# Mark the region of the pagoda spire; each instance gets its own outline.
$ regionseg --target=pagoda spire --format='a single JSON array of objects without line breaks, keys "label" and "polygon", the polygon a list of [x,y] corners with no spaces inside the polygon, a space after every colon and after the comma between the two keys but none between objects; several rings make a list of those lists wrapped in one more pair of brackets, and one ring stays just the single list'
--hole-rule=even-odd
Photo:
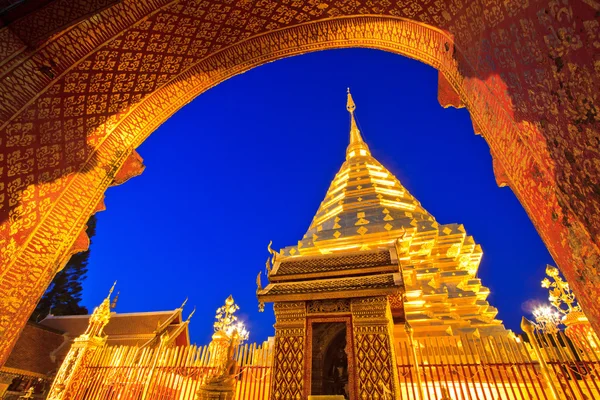
[{"label": "pagoda spire", "polygon": [[371,156],[370,151],[367,145],[363,140],[359,129],[358,128],[354,114],[356,107],[349,89],[348,87],[347,92],[347,104],[346,108],[350,114],[351,123],[350,126],[350,143],[346,151],[346,160],[349,160],[354,157],[361,156]]}]

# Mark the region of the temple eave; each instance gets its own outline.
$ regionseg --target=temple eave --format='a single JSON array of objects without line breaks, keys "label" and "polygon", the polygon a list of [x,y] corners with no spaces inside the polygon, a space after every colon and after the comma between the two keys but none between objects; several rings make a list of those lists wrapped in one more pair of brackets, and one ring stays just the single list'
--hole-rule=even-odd
[{"label": "temple eave", "polygon": [[351,291],[343,290],[327,292],[315,292],[295,294],[293,293],[273,294],[269,294],[267,289],[263,292],[259,292],[257,297],[260,302],[280,302],[303,301],[339,299],[369,297],[387,295],[401,293],[402,289],[402,285],[391,285],[391,286],[373,289],[357,288]]},{"label": "temple eave", "polygon": [[401,273],[396,273],[391,273],[351,277],[343,277],[303,281],[298,281],[278,283],[271,283],[265,288],[258,291],[257,296],[260,302],[283,301],[295,301],[340,298],[363,297],[385,295],[397,292],[403,288]]},{"label": "temple eave", "polygon": [[[339,276],[339,271],[328,271],[322,272],[318,271],[313,273],[282,275],[271,274],[269,277],[269,281],[274,283],[290,281],[309,280],[324,278],[334,278]],[[385,265],[383,266],[365,267],[354,269],[347,269],[343,271],[345,276],[362,276],[366,274],[389,273],[399,272],[398,265]]]}]

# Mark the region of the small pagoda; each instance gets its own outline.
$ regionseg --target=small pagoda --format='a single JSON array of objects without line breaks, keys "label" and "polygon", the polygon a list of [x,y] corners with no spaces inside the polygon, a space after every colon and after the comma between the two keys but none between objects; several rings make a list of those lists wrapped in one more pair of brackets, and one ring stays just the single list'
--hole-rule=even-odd
[{"label": "small pagoda", "polygon": [[307,232],[297,244],[275,252],[268,246],[272,256],[267,265],[268,286],[262,287],[259,273],[257,295],[260,304],[273,301],[276,319],[273,398],[298,399],[321,395],[341,395],[348,399],[399,398],[394,339],[410,334],[416,336],[449,336],[459,334],[509,334],[496,317],[498,311],[487,302],[489,291],[476,276],[482,254],[481,249],[460,224],[440,225],[387,169],[374,158],[363,139],[355,118],[356,106],[348,90],[347,109],[350,115],[350,143],[346,150],[346,159],[336,175]]}]

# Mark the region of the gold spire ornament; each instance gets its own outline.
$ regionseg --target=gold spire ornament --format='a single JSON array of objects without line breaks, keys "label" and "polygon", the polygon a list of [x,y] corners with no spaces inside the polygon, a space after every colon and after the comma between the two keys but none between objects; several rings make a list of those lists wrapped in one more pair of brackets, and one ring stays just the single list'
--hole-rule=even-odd
[{"label": "gold spire ornament", "polygon": [[555,267],[547,265],[546,269],[546,273],[553,281],[545,277],[541,282],[541,287],[549,289],[549,300],[554,307],[562,314],[566,316],[573,312],[582,312],[581,308],[577,302],[574,294],[570,288],[568,282],[562,279],[560,275],[559,270]]},{"label": "gold spire ornament", "polygon": [[115,281],[109,292],[107,296],[100,305],[95,308],[89,320],[88,326],[85,332],[82,336],[86,338],[95,337],[103,337],[103,330],[110,320],[111,310],[111,296],[113,292],[116,285],[117,281]]},{"label": "gold spire ornament", "polygon": [[230,295],[226,300],[224,305],[217,309],[215,317],[216,321],[213,326],[214,326],[215,333],[223,332],[230,338],[235,331],[241,343],[248,338],[249,334],[242,322],[240,322],[235,314],[239,307],[234,301],[233,297]]},{"label": "gold spire ornament", "polygon": [[354,112],[356,110],[356,106],[353,99],[349,87],[347,90],[347,104],[346,108],[350,114],[350,143],[346,151],[346,159],[349,160],[357,156],[370,156],[371,154],[367,144],[363,141],[360,130],[358,128],[355,117]]},{"label": "gold spire ornament", "polygon": [[547,277],[541,281],[541,286],[545,288],[549,289],[549,300],[552,305],[562,316],[559,320],[565,327],[566,336],[573,337],[577,336],[586,338],[588,345],[585,346],[587,351],[597,350],[599,341],[598,337],[593,330],[589,322],[570,287],[568,282],[563,280],[558,269],[548,264],[546,270]]},{"label": "gold spire ornament", "polygon": [[187,303],[188,299],[188,298],[187,296],[185,300],[184,300],[179,308],[182,309],[184,308]]}]

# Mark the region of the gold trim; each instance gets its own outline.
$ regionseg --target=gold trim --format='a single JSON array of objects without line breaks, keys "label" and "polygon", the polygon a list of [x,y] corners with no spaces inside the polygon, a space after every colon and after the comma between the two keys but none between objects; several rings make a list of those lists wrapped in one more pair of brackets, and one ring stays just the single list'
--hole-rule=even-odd
[{"label": "gold trim", "polygon": [[338,291],[322,293],[285,294],[281,294],[271,295],[267,294],[259,296],[259,300],[263,302],[280,302],[297,301],[320,300],[351,298],[357,298],[379,296],[385,296],[390,294],[397,293],[400,287],[394,286],[395,287],[372,289],[358,289],[350,291]]},{"label": "gold trim", "polygon": [[271,275],[268,279],[272,282],[293,282],[303,280],[315,279],[322,278],[339,277],[341,276],[346,277],[376,273],[395,273],[399,272],[398,265],[384,265],[386,266],[368,267],[360,267],[352,269],[341,269],[337,271],[317,272],[312,273],[294,274],[275,276]]}]

